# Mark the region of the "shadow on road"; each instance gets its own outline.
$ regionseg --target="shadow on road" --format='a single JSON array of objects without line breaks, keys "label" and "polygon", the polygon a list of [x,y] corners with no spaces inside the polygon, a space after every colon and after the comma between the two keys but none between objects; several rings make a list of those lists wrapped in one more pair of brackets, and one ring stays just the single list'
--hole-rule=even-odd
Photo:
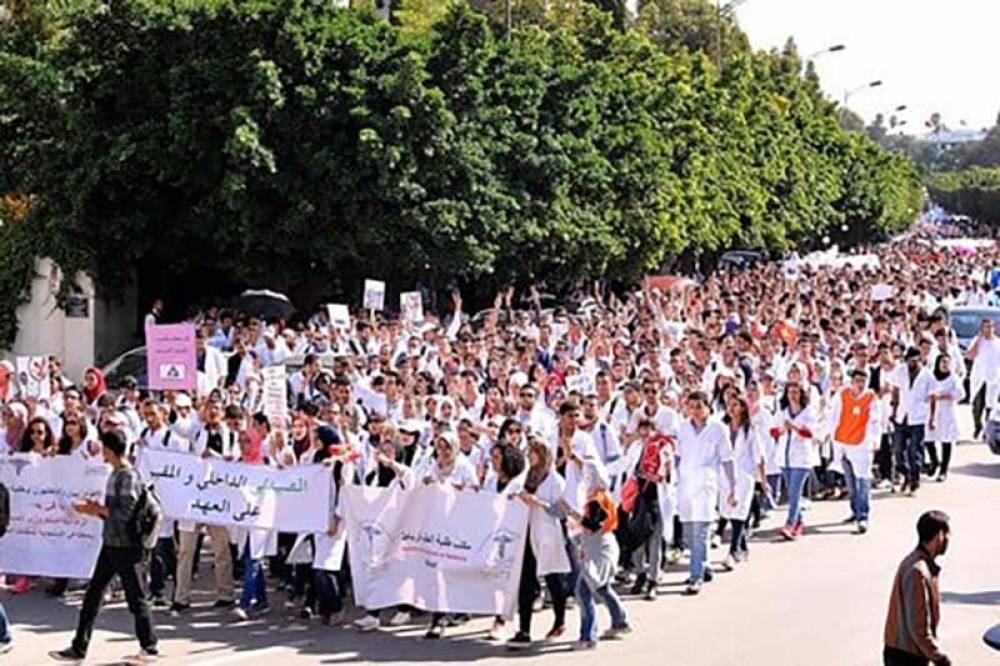
[{"label": "shadow on road", "polygon": [[971,463],[952,468],[951,473],[956,474],[989,478],[1000,479],[1000,461],[996,464],[978,463]]},{"label": "shadow on road", "polygon": [[968,593],[962,592],[942,592],[941,597],[943,603],[970,605],[996,605],[1000,604],[1000,590],[992,590],[994,591],[972,592]]}]

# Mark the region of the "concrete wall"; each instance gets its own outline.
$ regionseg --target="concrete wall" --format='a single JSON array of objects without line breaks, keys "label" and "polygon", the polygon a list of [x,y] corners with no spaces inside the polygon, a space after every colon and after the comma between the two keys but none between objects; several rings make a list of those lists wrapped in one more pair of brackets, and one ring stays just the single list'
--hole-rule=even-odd
[{"label": "concrete wall", "polygon": [[56,297],[63,275],[51,259],[41,259],[36,262],[36,276],[31,285],[30,301],[17,310],[19,328],[13,349],[6,352],[4,356],[35,355],[56,355],[63,359],[66,373],[70,379],[77,382],[81,381],[84,370],[91,365],[102,365],[123,351],[143,343],[137,334],[137,307],[135,286],[128,288],[123,299],[112,301],[96,297],[93,282],[84,275],[78,276],[77,284],[84,290],[80,296],[86,300],[88,317],[70,317],[56,304]]}]

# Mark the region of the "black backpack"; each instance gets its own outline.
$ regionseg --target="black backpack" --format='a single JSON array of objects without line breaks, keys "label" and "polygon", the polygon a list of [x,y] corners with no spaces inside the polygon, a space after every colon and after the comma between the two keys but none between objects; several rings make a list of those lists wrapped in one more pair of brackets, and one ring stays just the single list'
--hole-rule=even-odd
[{"label": "black backpack", "polygon": [[143,550],[148,552],[155,548],[161,528],[164,522],[164,517],[161,503],[152,486],[140,481],[141,491],[127,525],[127,529],[130,535]]},{"label": "black backpack", "polygon": [[6,486],[2,483],[0,483],[0,537],[4,536],[9,526],[10,520],[10,495]]}]

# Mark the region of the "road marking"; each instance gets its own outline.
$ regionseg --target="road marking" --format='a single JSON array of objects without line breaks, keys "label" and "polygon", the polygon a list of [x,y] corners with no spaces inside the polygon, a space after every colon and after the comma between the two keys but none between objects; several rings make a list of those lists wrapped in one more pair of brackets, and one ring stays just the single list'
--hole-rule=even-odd
[{"label": "road marking", "polygon": [[289,652],[293,652],[298,648],[305,647],[314,643],[314,640],[302,640],[279,646],[274,646],[261,649],[242,652],[195,662],[198,666],[219,666],[241,662],[250,659],[256,659]]}]

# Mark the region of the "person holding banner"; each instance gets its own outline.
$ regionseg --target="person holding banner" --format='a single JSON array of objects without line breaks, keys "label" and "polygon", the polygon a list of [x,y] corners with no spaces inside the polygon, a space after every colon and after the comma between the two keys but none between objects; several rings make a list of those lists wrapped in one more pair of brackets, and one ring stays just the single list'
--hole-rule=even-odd
[{"label": "person holding banner", "polygon": [[[203,458],[219,458],[229,461],[238,459],[239,453],[236,433],[231,431],[223,420],[224,412],[221,402],[211,400],[204,408],[204,425],[195,438],[192,449],[194,454]],[[205,525],[206,530],[212,543],[214,558],[215,590],[217,598],[214,608],[231,608],[234,604],[232,599],[233,576],[228,532],[225,527],[217,525]],[[190,609],[190,592],[196,546],[198,541],[197,525],[179,525],[180,533],[177,578],[174,601],[170,611],[177,615]]]},{"label": "person holding banner", "polygon": [[546,642],[554,641],[565,633],[565,618],[567,595],[565,577],[571,570],[560,520],[559,502],[564,492],[565,480],[553,470],[553,459],[548,443],[538,436],[531,440],[528,450],[528,469],[523,489],[518,496],[530,509],[527,535],[518,590],[519,630],[506,644],[512,649],[523,649],[531,646],[531,624],[534,602],[540,593],[539,578],[543,579],[550,594],[555,617],[553,626],[546,636]]},{"label": "person holding banner", "polygon": [[104,520],[103,544],[83,601],[75,636],[70,647],[49,653],[52,658],[62,661],[81,661],[86,657],[94,626],[106,589],[116,575],[123,586],[129,610],[135,618],[135,630],[141,646],[140,657],[154,657],[159,654],[157,637],[153,628],[150,610],[140,580],[141,563],[145,557],[142,547],[130,526],[133,513],[141,493],[141,480],[126,458],[127,444],[118,432],[106,432],[101,435],[102,451],[105,462],[114,469],[108,479],[104,505],[89,499],[74,505],[76,512]]},{"label": "person holding banner", "polygon": [[[238,605],[233,611],[237,620],[244,621],[250,619],[251,613],[256,617],[266,614],[270,608],[267,597],[266,584],[262,563],[264,557],[273,556],[277,553],[277,533],[273,530],[247,529],[237,529],[239,552],[242,553],[244,578],[243,590]],[[255,445],[253,438],[249,432],[244,431],[239,434],[239,443],[242,461],[248,464],[267,464],[261,454],[259,444]]]}]

